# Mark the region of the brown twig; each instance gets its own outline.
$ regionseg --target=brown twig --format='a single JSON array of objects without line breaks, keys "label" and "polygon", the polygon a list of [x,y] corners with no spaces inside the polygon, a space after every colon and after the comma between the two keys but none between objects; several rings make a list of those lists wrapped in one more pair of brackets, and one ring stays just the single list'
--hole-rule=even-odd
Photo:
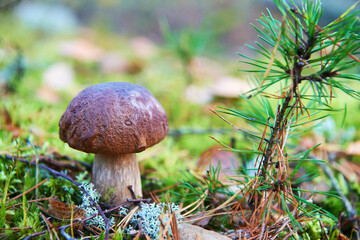
[{"label": "brown twig", "polygon": [[54,240],[53,239],[51,232],[52,228],[50,226],[51,224],[49,220],[41,213],[40,214],[40,215],[44,221],[47,227],[47,229],[49,236],[50,240]]},{"label": "brown twig", "polygon": [[[211,109],[209,109],[209,110],[220,118],[231,126],[247,135],[247,136],[255,138],[260,138],[260,137],[246,131],[240,128],[239,128],[229,121],[222,116],[218,113],[215,111]],[[265,137],[264,141],[268,141]]]},{"label": "brown twig", "polygon": [[161,189],[153,190],[152,193],[156,193],[166,191],[175,187],[179,186],[181,183],[177,183],[172,185]]},{"label": "brown twig", "polygon": [[276,121],[265,152],[264,158],[261,164],[262,164],[261,169],[260,175],[265,181],[266,174],[271,157],[274,155],[274,146],[276,145],[278,138],[279,140],[279,135],[282,130],[281,126],[282,126],[286,111],[288,108],[292,98],[289,94],[285,99],[280,111],[277,116]]},{"label": "brown twig", "polygon": [[26,191],[11,199],[6,202],[5,205],[11,202],[12,201],[17,200],[15,199],[19,198],[24,195],[32,191],[37,188],[49,180],[47,179],[45,179],[39,183]]},{"label": "brown twig", "polygon": [[[33,200],[29,200],[26,202],[30,203],[35,202],[46,201],[50,199],[50,197],[46,197],[48,198],[42,198]],[[6,207],[6,209],[13,208],[17,206],[21,205],[24,203],[20,203],[16,204]]]},{"label": "brown twig", "polygon": [[30,226],[28,227],[16,227],[4,228],[0,228],[0,230],[17,230],[15,231],[20,230],[29,229],[33,228]]}]

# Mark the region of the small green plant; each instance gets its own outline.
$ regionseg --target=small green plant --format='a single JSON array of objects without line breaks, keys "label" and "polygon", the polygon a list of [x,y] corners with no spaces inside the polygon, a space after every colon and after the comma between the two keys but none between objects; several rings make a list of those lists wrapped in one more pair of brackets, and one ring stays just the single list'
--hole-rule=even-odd
[{"label": "small green plant", "polygon": [[[303,230],[304,226],[301,222],[314,218],[316,214],[325,215],[332,219],[333,223],[337,222],[337,218],[311,202],[311,196],[315,193],[304,189],[294,188],[293,176],[304,162],[322,163],[325,159],[314,159],[309,156],[310,150],[303,153],[293,152],[289,143],[295,142],[299,138],[300,134],[313,128],[316,121],[324,118],[336,110],[331,105],[333,99],[344,94],[360,100],[360,91],[347,85],[347,81],[359,82],[360,76],[347,71],[360,63],[357,57],[360,47],[358,11],[353,11],[357,3],[337,19],[322,28],[318,23],[322,14],[321,1],[317,0],[311,1],[305,0],[302,6],[298,7],[294,1],[274,0],[282,16],[280,20],[275,19],[268,9],[257,22],[259,26],[253,25],[258,32],[262,42],[256,42],[256,46],[247,46],[258,54],[258,59],[239,53],[243,60],[239,61],[254,68],[240,70],[246,72],[255,73],[254,80],[256,86],[245,99],[245,110],[240,110],[229,108],[219,108],[218,112],[232,115],[243,119],[252,126],[251,131],[239,129],[248,139],[254,140],[254,147],[251,151],[256,158],[257,173],[254,178],[247,178],[238,182],[244,185],[244,194],[241,201],[233,208],[240,216],[244,211],[242,202],[247,200],[247,204],[251,211],[251,215],[243,215],[249,233],[262,239],[269,234],[273,236],[287,236],[296,239]],[[295,183],[310,180],[316,176],[315,172],[304,176]],[[280,231],[270,230],[280,223],[289,222]],[[312,227],[305,227],[311,231],[310,236],[319,236],[319,232],[314,232]],[[236,152],[243,152],[247,150],[231,149]],[[295,164],[294,168],[289,168],[290,163]]]},{"label": "small green plant", "polygon": [[180,187],[182,191],[178,192],[172,192],[179,202],[180,200],[187,205],[195,202],[201,199],[206,207],[211,206],[216,207],[220,202],[217,198],[217,194],[224,194],[229,196],[232,194],[226,186],[219,180],[219,176],[221,168],[221,165],[217,165],[216,167],[210,166],[210,168],[202,178],[197,177],[193,174],[189,172],[184,172]]}]

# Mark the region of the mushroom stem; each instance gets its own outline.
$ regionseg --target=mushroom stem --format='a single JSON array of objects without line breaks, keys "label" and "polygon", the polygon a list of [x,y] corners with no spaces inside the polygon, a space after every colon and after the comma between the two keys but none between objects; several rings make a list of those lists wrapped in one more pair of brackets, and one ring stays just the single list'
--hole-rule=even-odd
[{"label": "mushroom stem", "polygon": [[110,195],[109,204],[114,205],[118,205],[126,201],[128,197],[130,199],[134,198],[133,197],[131,192],[128,187],[131,185],[136,197],[142,197],[141,182],[139,167],[137,162],[135,153],[131,153],[129,154],[112,155],[108,155],[96,154],[95,156],[92,173],[92,181],[96,189],[104,196],[109,193],[113,188],[113,193]]}]

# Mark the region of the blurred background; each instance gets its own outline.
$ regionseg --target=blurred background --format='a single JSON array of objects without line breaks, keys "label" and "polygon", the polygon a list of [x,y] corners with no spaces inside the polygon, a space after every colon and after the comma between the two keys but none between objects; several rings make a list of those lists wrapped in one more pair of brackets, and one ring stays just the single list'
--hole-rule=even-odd
[{"label": "blurred background", "polygon": [[[236,70],[248,67],[237,62],[240,57],[235,53],[240,52],[250,55],[255,53],[244,46],[257,40],[257,33],[249,23],[257,24],[256,20],[268,7],[276,18],[277,12],[271,0],[215,0],[183,1],[81,0],[77,1],[63,0],[47,0],[29,1],[0,0],[0,108],[2,112],[1,124],[0,149],[8,150],[13,146],[13,139],[20,138],[26,139],[30,138],[45,151],[55,151],[82,159],[92,159],[87,155],[71,149],[58,139],[58,122],[67,105],[76,94],[87,86],[101,82],[116,81],[125,81],[135,83],[146,87],[157,97],[169,115],[170,129],[169,137],[155,150],[143,153],[142,159],[148,159],[155,155],[157,160],[166,165],[178,164],[179,168],[193,166],[203,151],[217,144],[209,135],[229,144],[237,140],[237,147],[252,148],[235,129],[208,110],[219,106],[238,107],[241,100],[238,96],[252,88],[245,79],[249,77]],[[322,20],[324,24],[335,19],[357,1],[354,0],[323,0],[324,14]],[[350,118],[342,126],[347,130],[342,132],[349,139],[360,139],[359,133],[355,129],[359,123]],[[334,115],[330,123],[333,127],[341,125],[343,118],[342,114],[338,116]],[[355,113],[359,112],[359,104],[351,100],[347,105],[356,109]],[[228,117],[237,126],[243,125],[237,118]],[[143,164],[151,169],[155,163],[148,161]],[[338,132],[332,131],[335,140]]]},{"label": "blurred background", "polygon": [[[2,15],[6,14],[8,18],[14,18],[19,28],[21,24],[26,28],[38,31],[45,35],[54,34],[75,34],[80,32],[83,27],[99,31],[118,34],[123,37],[130,37],[143,36],[158,44],[165,43],[161,26],[161,21],[167,21],[172,31],[179,32],[186,30],[199,33],[207,32],[209,43],[212,47],[206,48],[207,53],[219,53],[234,57],[234,53],[240,49],[247,42],[253,42],[255,34],[249,23],[254,22],[268,7],[272,12],[276,11],[272,0],[201,0],[196,2],[188,1],[164,1],[156,0],[152,1],[110,0],[102,0],[98,1],[92,0],[85,1],[53,0],[47,1],[41,0],[37,1],[1,0],[0,4]],[[323,22],[325,23],[336,18],[349,8],[357,0],[345,0],[340,2],[335,0],[323,0],[324,13]],[[8,25],[10,20],[3,19],[2,24]],[[297,3],[302,3],[298,0]]]},{"label": "blurred background", "polygon": [[[89,163],[93,162],[93,154],[88,154],[72,149],[60,140],[58,123],[68,104],[79,92],[88,86],[102,82],[123,81],[134,83],[146,87],[158,99],[168,114],[170,130],[168,136],[160,143],[137,155],[141,171],[144,196],[148,198],[151,191],[163,192],[167,189],[181,193],[180,188],[171,189],[179,185],[179,181],[196,172],[202,174],[208,169],[220,162],[222,167],[220,178],[242,174],[255,175],[255,154],[218,151],[223,147],[217,141],[238,149],[252,150],[257,149],[259,143],[252,141],[237,128],[263,133],[263,129],[253,127],[241,118],[229,115],[223,115],[233,126],[213,113],[211,109],[222,107],[239,110],[252,110],[266,117],[267,112],[262,101],[254,99],[248,106],[245,98],[238,97],[254,87],[248,81],[251,77],[238,70],[250,68],[239,61],[238,52],[257,57],[246,45],[259,41],[257,33],[249,23],[259,25],[257,21],[268,7],[274,17],[281,19],[271,0],[200,0],[196,1],[182,0],[175,1],[153,0],[149,1],[117,0],[22,0],[0,0],[0,154],[28,156],[40,155],[44,159],[56,159],[55,163],[73,160]],[[336,177],[344,191],[359,210],[360,181],[360,102],[341,94],[332,100],[332,105],[348,111],[337,111],[321,123],[316,130],[306,130],[288,140],[289,151],[296,153],[305,151],[322,142],[322,146],[314,151],[314,158],[333,161],[331,166],[339,173]],[[319,191],[333,191],[332,184],[320,166],[306,162],[295,178],[301,178],[318,169],[320,177],[314,179],[304,188]],[[321,24],[325,25],[335,19],[356,2],[355,0],[322,0],[324,12]],[[344,206],[340,199],[318,195],[313,201],[337,216]],[[81,173],[90,179],[91,165],[87,164],[87,170],[54,166],[74,177]],[[271,106],[275,112],[278,103],[275,99]],[[352,83],[352,87],[359,89],[359,83]]]}]

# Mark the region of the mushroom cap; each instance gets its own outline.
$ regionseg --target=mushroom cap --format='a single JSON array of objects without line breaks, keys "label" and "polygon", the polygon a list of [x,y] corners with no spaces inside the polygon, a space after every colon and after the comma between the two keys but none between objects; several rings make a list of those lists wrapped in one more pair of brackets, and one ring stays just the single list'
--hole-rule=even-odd
[{"label": "mushroom cap", "polygon": [[78,150],[89,153],[113,155],[117,154],[132,153],[140,152],[160,142],[166,135],[168,131],[168,118],[164,109],[154,96],[145,88],[137,85],[125,82],[110,82],[108,83],[102,83],[88,87],[78,94],[70,103],[61,118],[59,124],[60,129],[59,131],[60,139],[69,144],[69,146]]}]

